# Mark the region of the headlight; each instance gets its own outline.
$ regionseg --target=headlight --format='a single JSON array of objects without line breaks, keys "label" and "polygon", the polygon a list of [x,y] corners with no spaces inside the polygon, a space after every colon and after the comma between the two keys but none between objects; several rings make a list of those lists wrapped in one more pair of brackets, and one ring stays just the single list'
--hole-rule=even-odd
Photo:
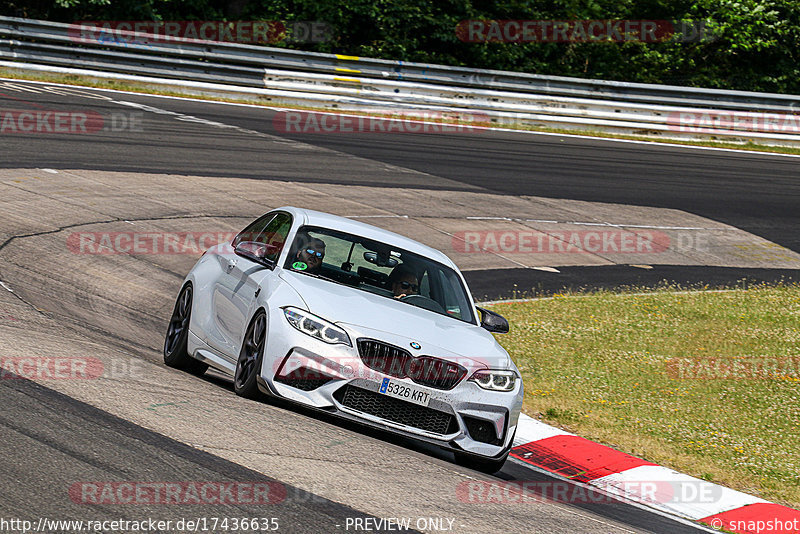
[{"label": "headlight", "polygon": [[291,325],[300,331],[310,336],[330,344],[344,344],[348,346],[352,346],[349,336],[344,330],[333,324],[309,312],[293,307],[284,308],[285,317]]},{"label": "headlight", "polygon": [[517,376],[514,371],[500,370],[481,370],[474,373],[470,379],[484,389],[494,391],[512,391],[515,387]]}]

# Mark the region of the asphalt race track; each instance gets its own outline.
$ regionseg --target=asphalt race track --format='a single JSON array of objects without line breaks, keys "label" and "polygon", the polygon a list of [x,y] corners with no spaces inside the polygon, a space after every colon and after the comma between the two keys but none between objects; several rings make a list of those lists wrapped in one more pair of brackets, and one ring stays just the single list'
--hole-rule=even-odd
[{"label": "asphalt race track", "polygon": [[[679,210],[739,228],[790,250],[800,251],[797,208],[800,197],[798,158],[557,136],[484,131],[448,134],[372,133],[286,133],[284,114],[268,109],[119,94],[112,98],[99,91],[63,90],[57,95],[28,84],[23,92],[16,81],[0,89],[11,109],[94,110],[106,116],[130,113],[147,119],[142,131],[105,132],[88,135],[49,135],[31,142],[31,135],[4,136],[4,168],[53,168],[283,180],[304,183],[365,185],[383,188],[401,187],[453,191],[481,191],[494,196],[531,196]],[[600,272],[579,270],[576,276],[554,276],[526,268],[510,278],[496,278],[493,284],[486,284],[484,275],[472,277],[474,294],[488,297],[509,296],[514,289],[538,288],[547,293],[563,288],[616,286],[618,277]],[[759,280],[795,279],[798,265],[779,271],[772,265],[758,265],[766,270],[718,269],[655,269],[647,273],[625,272],[621,279],[632,278],[642,285],[652,285],[664,279],[687,284],[732,284],[744,277]],[[302,146],[305,157],[298,160],[281,149]],[[335,162],[319,166],[319,152],[338,155]],[[395,169],[396,173],[370,172],[369,162],[373,169]],[[39,108],[25,104],[34,97]]]},{"label": "asphalt race track", "polygon": [[[461,255],[476,295],[507,295],[510,284],[554,290],[561,284],[601,287],[651,283],[664,273],[683,282],[731,282],[743,277],[770,280],[796,275],[799,192],[797,158],[512,133],[285,135],[276,130],[273,110],[13,82],[0,86],[3,109],[88,111],[140,121],[140,128],[90,133],[3,133],[0,151],[0,357],[7,362],[37,356],[91,359],[101,370],[91,379],[0,379],[2,433],[0,471],[7,483],[0,490],[0,517],[67,520],[225,517],[278,518],[281,532],[354,532],[353,518],[439,518],[455,532],[685,532],[700,529],[629,504],[467,502],[457,488],[476,481],[535,481],[547,484],[556,480],[512,461],[494,478],[454,465],[445,453],[293,407],[237,398],[228,379],[211,372],[200,379],[165,367],[160,361],[164,330],[179,285],[198,254],[96,254],[74,248],[75,232],[234,232],[271,207],[292,204],[372,219],[367,221],[428,240],[442,250],[478,217],[531,217],[570,225],[580,216],[679,229],[685,220],[741,243],[768,241],[781,249],[780,260],[764,255],[736,259],[717,251],[708,262],[691,250],[649,268],[635,267],[612,254],[558,263],[562,257],[546,256],[536,266],[520,255]],[[206,481],[270,485],[282,498],[268,505],[239,502],[214,505],[142,503],[94,504],[76,496],[74,487],[114,483],[201,483]]]},{"label": "asphalt race track", "polygon": [[[258,473],[137,426],[27,380],[5,380],[3,391],[3,413],[0,418],[3,434],[2,455],[8,460],[0,466],[4,480],[18,483],[3,489],[0,513],[4,518],[25,516],[24,512],[35,512],[50,519],[78,518],[94,520],[83,501],[84,490],[70,493],[70,498],[65,503],[63,487],[72,488],[75,481],[93,483],[126,476],[124,480],[147,481],[245,481],[249,484],[262,484],[267,494],[276,482]],[[358,511],[281,483],[274,496],[281,504],[273,504],[265,515],[265,505],[244,503],[211,505],[189,503],[181,513],[187,517],[274,517],[286,526],[303,524],[311,531],[327,531],[333,523],[344,525],[347,517],[364,517]],[[176,520],[176,515],[158,503],[148,503],[134,508],[103,505],[95,518],[102,519],[107,515],[116,519],[138,520],[152,518],[162,521]],[[98,492],[86,490],[87,500],[99,497]],[[46,469],[41,465],[43,458],[48,463]]]}]

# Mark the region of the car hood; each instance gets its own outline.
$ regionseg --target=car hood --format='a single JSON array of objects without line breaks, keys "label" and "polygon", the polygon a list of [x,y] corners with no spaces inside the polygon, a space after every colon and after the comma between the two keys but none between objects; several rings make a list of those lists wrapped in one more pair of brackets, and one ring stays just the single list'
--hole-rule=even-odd
[{"label": "car hood", "polygon": [[453,359],[466,358],[474,360],[475,366],[505,369],[511,365],[509,356],[489,332],[476,325],[467,323],[392,299],[325,280],[284,270],[279,276],[299,293],[308,306],[308,311],[332,322],[351,327],[366,337],[380,335],[380,339],[408,349],[411,341],[419,343],[422,347],[419,353]]}]

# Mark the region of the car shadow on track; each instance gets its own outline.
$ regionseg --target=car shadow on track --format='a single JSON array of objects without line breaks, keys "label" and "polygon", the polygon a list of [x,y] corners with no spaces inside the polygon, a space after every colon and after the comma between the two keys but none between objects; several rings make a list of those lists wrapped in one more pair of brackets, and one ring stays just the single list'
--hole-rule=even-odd
[{"label": "car shadow on track", "polygon": [[[689,522],[676,520],[638,505],[633,505],[611,497],[605,498],[598,502],[585,498],[589,489],[586,485],[555,476],[510,458],[499,473],[490,475],[455,464],[453,454],[432,444],[414,440],[339,417],[333,414],[292,403],[283,399],[263,395],[257,402],[266,404],[311,418],[319,422],[340,428],[390,444],[442,463],[443,467],[461,472],[467,480],[477,480],[484,484],[495,484],[502,490],[508,487],[515,491],[526,484],[544,491],[536,496],[527,495],[529,502],[547,502],[585,511],[607,519],[622,522],[632,527],[652,532],[688,533],[705,530]],[[233,394],[233,378],[212,368],[200,379],[218,387],[228,390]],[[550,498],[555,493],[576,498]],[[520,502],[524,505],[525,500],[520,495]]]},{"label": "car shadow on track", "polygon": [[[317,421],[348,430],[355,433],[371,437],[402,448],[415,451],[451,464],[457,468],[461,468],[454,464],[454,458],[453,454],[434,445],[407,438],[363,424],[342,418],[327,412],[293,403],[287,400],[262,394],[257,402],[263,403],[312,418]],[[210,368],[201,378],[207,382],[228,390],[233,394],[233,378],[212,368]]]}]

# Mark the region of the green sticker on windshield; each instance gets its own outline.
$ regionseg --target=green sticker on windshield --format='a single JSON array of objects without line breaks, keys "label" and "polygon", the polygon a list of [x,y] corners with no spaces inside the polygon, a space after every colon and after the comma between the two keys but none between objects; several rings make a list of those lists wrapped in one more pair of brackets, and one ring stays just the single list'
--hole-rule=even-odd
[{"label": "green sticker on windshield", "polygon": [[292,268],[298,270],[306,270],[308,266],[307,265],[307,264],[303,262],[297,261],[292,264]]}]

